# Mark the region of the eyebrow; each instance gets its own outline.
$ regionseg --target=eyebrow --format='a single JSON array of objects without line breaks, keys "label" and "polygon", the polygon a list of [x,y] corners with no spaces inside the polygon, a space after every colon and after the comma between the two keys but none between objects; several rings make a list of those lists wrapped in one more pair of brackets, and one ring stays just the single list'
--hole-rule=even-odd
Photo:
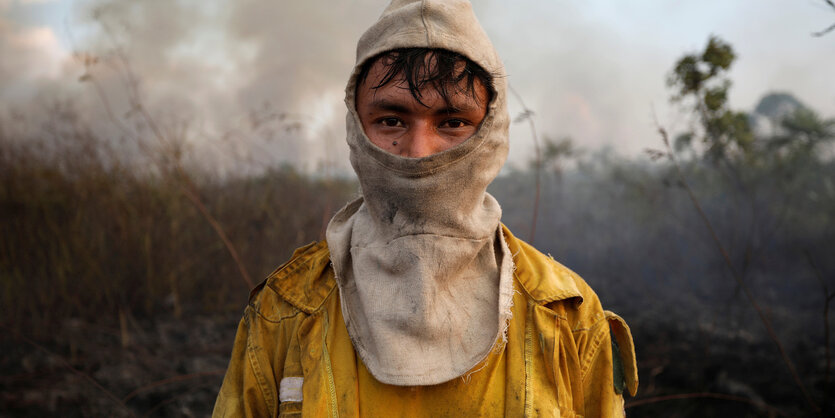
[{"label": "eyebrow", "polygon": [[378,100],[373,100],[370,104],[371,107],[382,110],[386,110],[399,113],[405,113],[409,111],[407,107],[401,104],[387,100],[383,99],[376,99]]},{"label": "eyebrow", "polygon": [[[371,102],[370,106],[377,109],[401,113],[406,113],[410,111],[408,107],[398,103],[385,99],[376,99]],[[435,114],[450,114],[461,113],[476,109],[477,106],[472,105],[458,106],[449,104],[441,108],[436,111]]]}]

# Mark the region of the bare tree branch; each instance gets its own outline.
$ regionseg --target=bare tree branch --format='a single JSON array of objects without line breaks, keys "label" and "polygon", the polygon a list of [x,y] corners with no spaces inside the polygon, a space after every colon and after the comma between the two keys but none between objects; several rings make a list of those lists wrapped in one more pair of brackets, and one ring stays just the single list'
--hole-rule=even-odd
[{"label": "bare tree branch", "polygon": [[[832,24],[832,25],[822,31],[814,32],[811,34],[816,37],[821,37],[834,30],[835,30],[835,24]],[[826,4],[828,4],[835,12],[835,1],[831,0],[824,0]]]},{"label": "bare tree branch", "polygon": [[821,31],[817,32],[813,32],[812,35],[816,37],[820,37],[823,36],[832,31],[835,30],[835,24],[832,24],[832,25],[825,29]]}]

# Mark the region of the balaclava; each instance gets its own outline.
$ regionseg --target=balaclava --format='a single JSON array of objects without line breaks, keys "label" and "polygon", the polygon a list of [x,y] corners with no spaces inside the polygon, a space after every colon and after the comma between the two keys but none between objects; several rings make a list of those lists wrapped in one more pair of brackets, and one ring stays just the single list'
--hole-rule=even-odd
[{"label": "balaclava", "polygon": [[[512,300],[512,260],[500,229],[501,210],[496,200],[485,191],[489,183],[496,177],[507,156],[509,119],[506,107],[506,88],[503,65],[466,0],[394,0],[358,42],[356,66],[346,88],[347,137],[352,165],[360,181],[363,196],[340,210],[328,224],[326,235],[339,288],[345,324],[358,355],[375,378],[383,383],[404,386],[438,384],[463,375],[483,361],[494,347],[501,347]],[[451,149],[424,158],[407,158],[388,153],[372,143],[364,133],[355,105],[356,86],[363,62],[383,52],[408,47],[445,49],[464,55],[493,75],[494,91],[484,119],[473,136]]]}]

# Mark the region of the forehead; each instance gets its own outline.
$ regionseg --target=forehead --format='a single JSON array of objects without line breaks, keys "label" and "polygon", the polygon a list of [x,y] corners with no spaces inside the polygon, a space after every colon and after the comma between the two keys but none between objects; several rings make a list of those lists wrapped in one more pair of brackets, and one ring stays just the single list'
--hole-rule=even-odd
[{"label": "forehead", "polygon": [[437,58],[428,54],[424,59],[424,65],[417,68],[396,68],[391,65],[395,58],[385,55],[374,60],[356,87],[358,102],[366,102],[373,97],[380,98],[381,96],[398,97],[405,100],[413,100],[428,108],[439,101],[462,108],[479,107],[485,108],[490,96],[486,87],[479,77],[472,77],[472,85],[470,85],[470,78],[461,74],[466,69],[466,63],[462,60],[455,62],[452,77],[439,79],[435,73],[437,64]]}]

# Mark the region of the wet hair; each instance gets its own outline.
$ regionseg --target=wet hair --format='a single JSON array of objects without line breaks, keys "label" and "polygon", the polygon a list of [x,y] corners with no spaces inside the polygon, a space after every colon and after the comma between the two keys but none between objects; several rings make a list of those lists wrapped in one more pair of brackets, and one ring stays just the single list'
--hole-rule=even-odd
[{"label": "wet hair", "polygon": [[[488,104],[494,94],[493,76],[487,71],[462,54],[442,49],[420,48],[402,48],[387,51],[370,58],[363,63],[357,78],[356,89],[366,81],[371,68],[376,62],[381,61],[385,67],[385,73],[380,82],[370,88],[377,90],[393,81],[401,79],[405,81],[412,96],[423,106],[421,90],[428,85],[434,88],[445,102],[449,103],[450,96],[463,92],[478,100],[474,87],[475,80],[479,80],[488,92]],[[461,80],[466,82],[461,86]]]}]

